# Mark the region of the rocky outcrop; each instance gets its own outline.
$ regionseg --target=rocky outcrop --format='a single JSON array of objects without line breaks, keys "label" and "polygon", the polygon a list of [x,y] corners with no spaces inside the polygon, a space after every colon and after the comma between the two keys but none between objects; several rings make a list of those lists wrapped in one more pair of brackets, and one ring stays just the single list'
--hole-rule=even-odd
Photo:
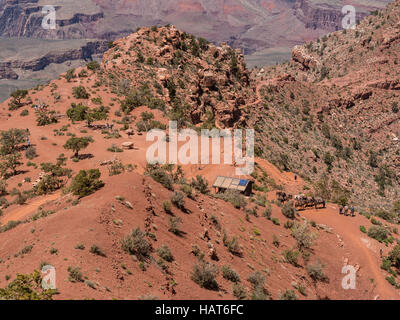
[{"label": "rocky outcrop", "polygon": [[137,32],[123,39],[114,42],[114,47],[105,53],[103,57],[103,67],[107,72],[116,73],[116,77],[123,75],[135,75],[128,78],[133,87],[138,87],[149,80],[149,74],[153,74],[157,83],[153,89],[149,89],[151,97],[162,101],[166,109],[172,109],[194,125],[204,123],[216,125],[221,128],[237,126],[243,115],[243,109],[254,102],[254,93],[249,71],[246,67],[243,54],[238,50],[231,49],[226,43],[216,46],[206,41],[194,38],[179,30],[173,25],[156,29],[152,28],[142,28]]},{"label": "rocky outcrop", "polygon": [[295,46],[292,51],[292,59],[296,62],[300,63],[305,70],[313,69],[320,66],[320,62],[316,58],[311,55],[307,53],[305,47],[301,46]]},{"label": "rocky outcrop", "polygon": [[0,66],[0,79],[10,79],[14,80],[18,79],[18,76],[16,72],[14,72],[14,70],[9,67],[5,66]]}]

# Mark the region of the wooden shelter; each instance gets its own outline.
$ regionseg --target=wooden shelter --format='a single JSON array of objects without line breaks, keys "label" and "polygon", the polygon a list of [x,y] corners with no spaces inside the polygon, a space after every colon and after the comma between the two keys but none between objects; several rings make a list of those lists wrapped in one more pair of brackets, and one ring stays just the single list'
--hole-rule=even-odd
[{"label": "wooden shelter", "polygon": [[218,176],[215,181],[213,185],[214,190],[215,189],[216,193],[223,192],[227,190],[233,190],[238,191],[243,194],[249,197],[252,193],[252,189],[254,182],[254,181],[246,179],[242,179],[231,177]]}]

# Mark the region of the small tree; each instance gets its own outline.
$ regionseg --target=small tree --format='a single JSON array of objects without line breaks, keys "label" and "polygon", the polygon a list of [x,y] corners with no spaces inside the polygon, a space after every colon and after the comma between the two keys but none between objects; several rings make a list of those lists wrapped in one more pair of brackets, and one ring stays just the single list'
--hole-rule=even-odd
[{"label": "small tree", "polygon": [[56,123],[58,122],[55,111],[53,110],[41,109],[43,110],[38,110],[35,112],[36,116],[36,120],[37,126],[43,126],[51,124]]},{"label": "small tree", "polygon": [[27,96],[28,92],[27,90],[23,89],[24,90],[19,89],[11,93],[10,96],[12,99],[10,103],[9,104],[9,110],[14,110],[19,108],[23,106],[22,99],[23,99]]},{"label": "small tree", "polygon": [[72,103],[70,108],[67,111],[67,115],[68,117],[72,122],[77,121],[81,121],[85,120],[87,114],[89,109],[90,108],[86,106],[81,103],[78,104]]},{"label": "small tree", "polygon": [[85,119],[86,119],[88,126],[91,126],[91,123],[95,121],[106,120],[108,119],[109,108],[103,106],[99,106],[101,107],[91,109],[86,115]]},{"label": "small tree", "polygon": [[77,86],[79,87],[73,87],[73,96],[78,99],[87,99],[91,96],[90,95],[86,90],[85,87],[81,86]]},{"label": "small tree", "polygon": [[0,288],[0,299],[3,300],[52,300],[52,296],[56,294],[56,290],[51,289],[47,290],[44,290],[41,285],[42,280],[40,272],[36,270],[30,274],[18,274],[15,280],[10,283],[4,288]]},{"label": "small tree", "polygon": [[66,82],[70,82],[74,77],[75,79],[75,69],[70,69],[66,72],[65,79],[68,81]]},{"label": "small tree", "polygon": [[400,267],[400,245],[396,245],[389,254],[389,256],[388,257],[392,264],[393,265],[397,268],[399,269]]},{"label": "small tree", "polygon": [[41,167],[42,171],[46,173],[46,174],[34,188],[35,193],[39,195],[46,194],[54,191],[59,189],[64,186],[66,182],[64,177],[70,178],[72,173],[72,169],[64,168],[66,159],[63,154],[58,157],[56,164],[48,163],[41,163]]},{"label": "small tree", "polygon": [[281,207],[282,214],[286,217],[290,219],[294,219],[296,211],[293,205],[293,201],[289,201],[288,203],[284,204],[282,208]]},{"label": "small tree", "polygon": [[93,193],[105,185],[100,179],[101,174],[98,169],[91,169],[89,170],[81,170],[74,178],[71,184],[71,191],[80,198],[84,197]]},{"label": "small tree", "polygon": [[5,167],[8,169],[11,169],[12,172],[11,175],[16,175],[17,173],[17,168],[23,164],[20,160],[21,158],[21,154],[19,153],[14,153],[4,156],[5,163]]},{"label": "small tree", "polygon": [[0,152],[3,156],[4,155],[10,154],[18,151],[18,148],[21,143],[24,143],[26,138],[29,134],[26,130],[13,128],[6,131],[2,131],[0,134]]},{"label": "small tree", "polygon": [[92,142],[90,138],[86,137],[73,137],[69,139],[68,139],[65,145],[64,146],[65,149],[69,150],[73,150],[74,154],[74,158],[75,156],[77,158],[79,155],[79,151],[86,148],[89,144],[91,142]]},{"label": "small tree", "polygon": [[99,63],[96,61],[94,60],[90,62],[86,65],[88,69],[93,71],[99,69],[100,67]]},{"label": "small tree", "polygon": [[198,175],[197,174],[196,179],[192,179],[191,186],[200,192],[200,193],[205,194],[209,193],[208,183],[209,182],[200,175]]}]

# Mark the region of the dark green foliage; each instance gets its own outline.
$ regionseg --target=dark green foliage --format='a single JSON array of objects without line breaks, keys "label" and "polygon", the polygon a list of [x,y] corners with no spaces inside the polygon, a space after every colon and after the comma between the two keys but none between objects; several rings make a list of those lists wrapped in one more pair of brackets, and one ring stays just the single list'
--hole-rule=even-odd
[{"label": "dark green foliage", "polygon": [[370,227],[368,231],[368,236],[375,239],[380,242],[383,242],[389,238],[390,233],[385,227],[377,225],[373,225],[375,226]]},{"label": "dark green foliage", "polygon": [[73,96],[78,99],[87,99],[91,96],[90,95],[86,90],[85,87],[81,86],[77,86],[79,87],[73,87]]},{"label": "dark green foliage", "polygon": [[99,63],[96,61],[94,60],[90,62],[86,65],[89,70],[94,70],[92,71],[99,69],[100,67]]},{"label": "dark green foliage", "polygon": [[23,89],[18,89],[10,94],[11,99],[12,98],[9,104],[9,110],[15,110],[23,106],[22,99],[23,99],[27,96],[28,92],[27,90]]},{"label": "dark green foliage", "polygon": [[207,194],[209,193],[208,182],[205,178],[200,175],[197,175],[195,180],[192,178],[191,186],[203,194]]},{"label": "dark green foliage", "polygon": [[283,215],[288,218],[290,219],[294,219],[296,211],[293,205],[293,201],[289,201],[288,203],[285,203],[281,209]]},{"label": "dark green foliage", "polygon": [[39,271],[36,270],[32,273],[27,275],[25,274],[18,274],[15,280],[8,284],[6,288],[0,288],[0,299],[3,300],[52,300],[52,295],[56,294],[56,290],[43,290],[41,286],[41,276]]},{"label": "dark green foliage", "polygon": [[68,139],[64,146],[63,147],[68,150],[73,150],[74,152],[74,157],[76,157],[76,159],[79,155],[79,151],[86,148],[89,144],[91,141],[91,139],[87,137],[73,137],[69,139]]},{"label": "dark green foliage", "polygon": [[98,169],[90,169],[88,170],[82,170],[76,175],[72,181],[70,188],[73,194],[78,196],[81,198],[89,195],[93,193],[105,185],[100,179],[101,174]]}]

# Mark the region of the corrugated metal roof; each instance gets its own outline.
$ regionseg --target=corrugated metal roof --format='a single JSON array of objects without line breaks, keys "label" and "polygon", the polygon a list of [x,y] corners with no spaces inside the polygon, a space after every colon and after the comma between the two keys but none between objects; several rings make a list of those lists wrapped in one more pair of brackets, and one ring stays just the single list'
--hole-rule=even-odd
[{"label": "corrugated metal roof", "polygon": [[246,179],[240,179],[229,177],[218,176],[215,181],[213,185],[213,187],[221,188],[226,189],[242,191],[246,191],[245,190],[247,186],[250,181]]}]

